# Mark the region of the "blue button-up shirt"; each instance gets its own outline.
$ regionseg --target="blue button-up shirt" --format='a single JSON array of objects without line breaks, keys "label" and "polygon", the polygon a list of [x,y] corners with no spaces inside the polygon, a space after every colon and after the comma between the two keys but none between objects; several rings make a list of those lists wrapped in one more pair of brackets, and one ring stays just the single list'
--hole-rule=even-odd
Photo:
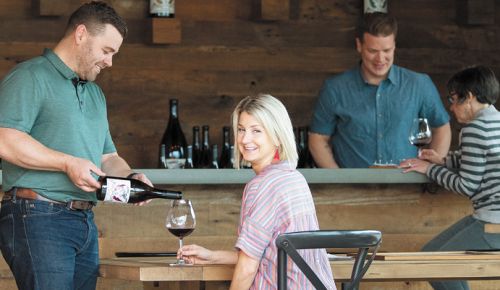
[{"label": "blue button-up shirt", "polygon": [[310,130],[315,133],[331,136],[331,143],[336,162],[340,167],[357,168],[365,168],[375,163],[398,163],[403,159],[417,156],[417,149],[409,143],[409,135],[413,119],[419,117],[427,118],[431,127],[436,128],[449,122],[449,117],[440,99],[439,93],[428,75],[415,72],[393,65],[390,70],[387,79],[381,82],[378,86],[369,84],[363,79],[359,66],[326,80],[322,88],[314,110],[313,118]]}]

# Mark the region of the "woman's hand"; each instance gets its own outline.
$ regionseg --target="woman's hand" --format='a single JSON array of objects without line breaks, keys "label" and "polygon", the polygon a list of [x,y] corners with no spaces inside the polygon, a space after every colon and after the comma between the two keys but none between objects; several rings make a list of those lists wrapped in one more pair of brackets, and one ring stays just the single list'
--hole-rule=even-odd
[{"label": "woman's hand", "polygon": [[184,246],[178,250],[177,254],[177,258],[183,258],[187,263],[194,264],[215,264],[215,258],[214,252],[203,247],[194,244],[192,245],[188,245]]},{"label": "woman's hand", "polygon": [[411,159],[407,159],[401,162],[399,166],[399,168],[404,168],[403,173],[405,173],[413,171],[418,172],[423,174],[427,174],[426,173],[431,163],[428,162],[420,159],[413,158]]}]

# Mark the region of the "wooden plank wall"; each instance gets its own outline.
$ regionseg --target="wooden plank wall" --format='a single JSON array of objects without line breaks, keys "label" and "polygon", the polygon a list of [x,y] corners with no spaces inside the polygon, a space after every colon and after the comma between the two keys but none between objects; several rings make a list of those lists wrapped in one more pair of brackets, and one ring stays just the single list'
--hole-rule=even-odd
[{"label": "wooden plank wall", "polygon": [[[289,110],[295,126],[308,125],[317,92],[325,78],[356,65],[358,60],[353,37],[355,23],[362,10],[362,0],[290,0],[290,20],[263,21],[259,3],[255,0],[178,0],[176,15],[181,22],[182,38],[180,45],[151,45],[151,20],[147,18],[148,0],[108,0],[129,23],[130,35],[113,61],[113,68],[103,71],[98,80],[107,97],[112,134],[120,154],[126,158],[134,168],[154,168],[157,163],[157,148],[168,118],[168,99],[174,97],[180,100],[180,117],[186,137],[190,140],[192,125],[211,125],[211,141],[220,143],[222,126],[229,123],[229,115],[239,99],[249,94],[267,92],[281,98]],[[419,186],[377,185],[314,185],[312,188],[322,228],[376,228],[384,231],[384,250],[417,250],[432,236],[471,211],[468,201],[443,191],[436,195],[422,194]],[[499,32],[498,25],[457,25],[455,0],[394,0],[389,2],[389,10],[397,16],[400,24],[396,63],[430,75],[444,97],[446,79],[456,71],[471,64],[487,64],[500,74]],[[52,5],[60,1],[42,0],[1,0],[0,9],[0,79],[16,64],[39,54],[44,47],[53,47],[62,34],[68,14],[83,0],[64,1],[64,5]],[[95,210],[100,230],[102,255],[110,257],[117,250],[175,250],[178,244],[163,228],[166,202],[155,201],[143,207],[102,205]],[[194,234],[185,240],[219,248],[232,248],[235,236],[242,186],[201,186],[176,186],[195,202],[199,224]],[[381,284],[364,284],[363,289],[429,289],[426,283],[399,283]],[[99,281],[99,289],[143,289],[141,284],[116,281]],[[14,289],[9,270],[1,272],[0,289]],[[491,282],[474,282],[474,289],[500,289]],[[495,3],[494,23],[500,23],[499,3]],[[454,136],[459,126],[453,122]],[[211,288],[225,289],[223,284]]]}]

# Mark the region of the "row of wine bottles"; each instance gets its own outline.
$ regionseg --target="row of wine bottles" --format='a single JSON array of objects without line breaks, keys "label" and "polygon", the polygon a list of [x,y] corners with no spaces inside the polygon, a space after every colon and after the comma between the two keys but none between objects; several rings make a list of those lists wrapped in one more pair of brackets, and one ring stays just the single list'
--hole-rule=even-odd
[{"label": "row of wine bottles", "polygon": [[210,145],[209,126],[203,124],[201,134],[199,126],[193,126],[193,139],[191,145],[187,145],[186,139],[179,122],[178,111],[178,99],[170,99],[170,115],[167,127],[165,131],[160,144],[159,165],[160,168],[176,169],[185,168],[234,168],[234,161],[233,148],[230,144],[230,129],[227,125],[223,127],[223,141],[220,156],[219,149],[217,144]]},{"label": "row of wine bottles", "polygon": [[[192,137],[193,137],[191,145],[187,145],[185,136],[180,125],[178,110],[178,99],[170,99],[170,114],[168,124],[163,136],[160,144],[159,163],[159,168],[177,169],[186,168],[212,168],[216,169],[223,168],[234,168],[234,148],[230,140],[230,127],[225,125],[222,129],[222,146],[219,153],[219,148],[217,144],[210,144],[209,129],[209,125],[202,125],[200,134],[200,126],[193,126]],[[294,129],[297,143],[297,148],[299,155],[298,168],[311,168],[315,166],[307,145],[308,127],[300,127]]]}]

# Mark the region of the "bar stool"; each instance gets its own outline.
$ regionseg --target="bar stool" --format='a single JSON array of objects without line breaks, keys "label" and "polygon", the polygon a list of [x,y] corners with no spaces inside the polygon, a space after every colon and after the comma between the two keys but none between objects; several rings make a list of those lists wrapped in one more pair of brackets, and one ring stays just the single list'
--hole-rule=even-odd
[{"label": "bar stool", "polygon": [[[313,285],[317,289],[327,289],[318,277],[297,251],[297,249],[339,248],[358,248],[358,252],[356,256],[351,277],[350,282],[342,284],[342,289],[349,290],[358,290],[360,281],[370,266],[380,245],[382,235],[380,231],[370,230],[320,230],[316,231],[310,231],[287,233],[279,235],[276,240],[276,244],[278,249],[278,290],[287,290],[287,254],[292,259]],[[369,249],[374,249],[370,258],[366,260]]]}]

